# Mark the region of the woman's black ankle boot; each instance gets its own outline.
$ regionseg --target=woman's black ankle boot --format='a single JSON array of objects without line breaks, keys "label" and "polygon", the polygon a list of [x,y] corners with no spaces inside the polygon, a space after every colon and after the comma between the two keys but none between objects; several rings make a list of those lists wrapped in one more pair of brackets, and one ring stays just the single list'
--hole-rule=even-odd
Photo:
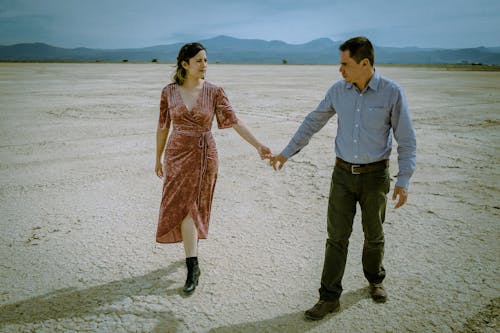
[{"label": "woman's black ankle boot", "polygon": [[190,258],[186,258],[187,274],[187,278],[185,284],[183,288],[184,293],[189,294],[191,294],[195,289],[198,284],[198,280],[201,273],[199,268],[198,261],[197,257],[188,257]]}]

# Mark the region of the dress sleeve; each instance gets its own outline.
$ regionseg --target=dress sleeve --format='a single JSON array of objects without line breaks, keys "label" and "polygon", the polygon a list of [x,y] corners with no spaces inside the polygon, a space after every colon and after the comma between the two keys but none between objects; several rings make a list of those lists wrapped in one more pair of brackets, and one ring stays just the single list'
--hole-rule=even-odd
[{"label": "dress sleeve", "polygon": [[167,92],[167,88],[164,88],[161,93],[160,108],[158,127],[159,128],[163,130],[168,129],[170,126],[171,119],[168,110]]},{"label": "dress sleeve", "polygon": [[226,95],[223,89],[219,87],[217,90],[215,98],[215,113],[217,120],[217,124],[219,129],[229,128],[236,124],[238,120]]}]

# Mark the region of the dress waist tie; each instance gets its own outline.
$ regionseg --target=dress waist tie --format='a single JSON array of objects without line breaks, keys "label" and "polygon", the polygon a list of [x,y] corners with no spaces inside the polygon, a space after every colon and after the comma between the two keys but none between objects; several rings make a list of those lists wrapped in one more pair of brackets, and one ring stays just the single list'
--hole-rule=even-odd
[{"label": "dress waist tie", "polygon": [[199,137],[198,146],[202,151],[201,153],[200,170],[197,198],[196,201],[198,208],[199,206],[202,189],[201,190],[202,185],[202,181],[205,173],[207,169],[208,159],[208,140],[212,134],[211,131],[199,131],[177,130],[174,129],[174,132],[183,135],[195,137]]}]

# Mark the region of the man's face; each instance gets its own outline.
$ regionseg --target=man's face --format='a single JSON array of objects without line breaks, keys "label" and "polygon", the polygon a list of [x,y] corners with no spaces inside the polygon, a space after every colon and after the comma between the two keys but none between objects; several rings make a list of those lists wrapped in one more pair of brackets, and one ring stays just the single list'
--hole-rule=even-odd
[{"label": "man's face", "polygon": [[353,83],[358,82],[364,75],[365,65],[366,59],[362,60],[359,64],[353,59],[350,56],[350,51],[346,50],[341,52],[340,66],[339,71],[345,80],[345,81]]}]

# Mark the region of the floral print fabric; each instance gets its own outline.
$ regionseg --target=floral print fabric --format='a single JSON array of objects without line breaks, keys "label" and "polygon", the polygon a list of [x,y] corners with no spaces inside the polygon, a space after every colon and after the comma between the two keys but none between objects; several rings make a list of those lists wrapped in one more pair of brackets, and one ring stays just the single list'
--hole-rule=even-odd
[{"label": "floral print fabric", "polygon": [[156,241],[160,243],[174,243],[182,241],[180,226],[183,220],[190,213],[198,230],[198,237],[205,240],[208,235],[211,205],[217,177],[218,165],[218,158],[216,146],[211,130],[214,116],[220,129],[232,127],[237,122],[237,118],[223,89],[217,86],[205,81],[195,105],[190,112],[183,102],[177,83],[173,83],[166,86],[162,91],[160,105],[159,128],[164,129],[172,127],[163,156],[164,180],[162,198],[160,206]]}]

